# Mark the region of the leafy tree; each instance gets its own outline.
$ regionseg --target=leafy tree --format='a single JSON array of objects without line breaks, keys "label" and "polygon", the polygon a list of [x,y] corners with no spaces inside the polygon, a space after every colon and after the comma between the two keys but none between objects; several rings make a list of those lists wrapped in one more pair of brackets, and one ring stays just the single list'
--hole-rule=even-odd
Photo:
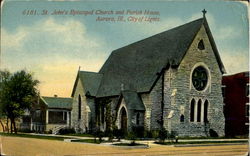
[{"label": "leafy tree", "polygon": [[11,122],[11,132],[13,132],[13,127],[16,134],[17,130],[15,120],[20,117],[24,114],[25,110],[30,110],[32,106],[36,103],[37,99],[38,92],[36,88],[39,82],[39,81],[34,79],[31,74],[25,71],[26,70],[22,70],[15,73],[10,75],[10,76],[7,80],[3,82],[1,86],[0,103],[2,110],[10,120]]},{"label": "leafy tree", "polygon": [[[0,123],[2,127],[3,131],[8,130],[8,119],[6,114],[3,110],[3,108],[1,104],[1,98],[0,101]],[[11,75],[9,71],[6,70],[0,71],[0,98],[2,93],[3,87],[3,85],[10,79],[10,75]],[[3,121],[5,118],[7,122],[6,125],[7,125],[6,129],[5,129]]]}]

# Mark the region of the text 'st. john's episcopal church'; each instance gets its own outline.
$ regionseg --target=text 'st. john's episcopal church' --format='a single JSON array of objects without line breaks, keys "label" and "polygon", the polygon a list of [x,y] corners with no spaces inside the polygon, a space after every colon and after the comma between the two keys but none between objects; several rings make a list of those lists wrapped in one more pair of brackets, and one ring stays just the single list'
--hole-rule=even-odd
[{"label": "text 'st. john's episcopal church'", "polygon": [[99,129],[104,131],[115,126],[119,129],[126,129],[130,132],[135,127],[142,127],[146,130],[157,130],[164,128],[169,131],[176,131],[179,136],[206,136],[209,130],[213,130],[220,136],[224,135],[223,99],[221,87],[222,74],[226,72],[217,49],[206,19],[205,14],[202,18],[150,37],[113,51],[98,73],[82,71],[79,71],[74,85],[72,95],[73,99],[71,125],[79,132],[89,131]]}]

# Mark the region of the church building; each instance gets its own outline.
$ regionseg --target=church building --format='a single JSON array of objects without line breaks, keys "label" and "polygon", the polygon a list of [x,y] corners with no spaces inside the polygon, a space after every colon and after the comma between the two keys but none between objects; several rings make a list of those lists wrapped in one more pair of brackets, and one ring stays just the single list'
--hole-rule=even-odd
[{"label": "church building", "polygon": [[205,16],[205,9],[202,18],[190,22],[131,44],[113,51],[101,68],[99,72],[78,71],[72,93],[73,102],[71,116],[71,126],[75,128],[78,132],[92,131],[98,129],[104,131],[115,126],[119,129],[130,131],[137,127],[142,127],[145,131],[156,130],[164,128],[170,132],[173,131],[177,132],[179,136],[207,136],[210,130],[214,131],[220,136],[224,136],[224,131],[225,119],[223,113],[223,99],[221,87],[222,75],[226,72],[220,57],[214,40]]}]

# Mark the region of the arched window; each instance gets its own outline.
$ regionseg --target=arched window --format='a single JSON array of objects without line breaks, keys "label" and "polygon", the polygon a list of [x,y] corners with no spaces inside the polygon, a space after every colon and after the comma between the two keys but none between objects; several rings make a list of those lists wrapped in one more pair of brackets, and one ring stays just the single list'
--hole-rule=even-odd
[{"label": "arched window", "polygon": [[201,105],[202,103],[201,98],[198,102],[197,116],[197,122],[200,122],[201,120]]},{"label": "arched window", "polygon": [[180,122],[184,122],[184,116],[183,113],[180,117]]},{"label": "arched window", "polygon": [[208,111],[208,101],[206,100],[204,104],[204,122],[207,123],[208,121],[208,115],[207,117]]},{"label": "arched window", "polygon": [[140,123],[140,113],[137,113],[136,118],[136,124],[139,125]]},{"label": "arched window", "polygon": [[78,119],[81,119],[81,95],[79,95],[78,98]]},{"label": "arched window", "polygon": [[192,81],[193,85],[196,90],[201,91],[205,89],[207,85],[208,81],[208,76],[207,71],[203,66],[199,66],[195,68],[192,73]]},{"label": "arched window", "polygon": [[205,48],[203,40],[200,40],[198,44],[198,49],[200,50],[204,50]]},{"label": "arched window", "polygon": [[195,104],[195,100],[193,99],[191,100],[190,113],[190,121],[193,122],[194,122],[194,114]]}]

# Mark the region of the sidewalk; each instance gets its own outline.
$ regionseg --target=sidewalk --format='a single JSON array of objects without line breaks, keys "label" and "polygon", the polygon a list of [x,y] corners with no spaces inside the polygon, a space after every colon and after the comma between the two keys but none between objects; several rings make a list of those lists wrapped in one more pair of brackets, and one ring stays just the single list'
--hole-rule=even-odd
[{"label": "sidewalk", "polygon": [[[247,144],[245,143],[234,143],[232,142],[243,141],[249,141],[249,139],[179,139],[178,142],[187,142],[185,143],[191,142],[189,143],[196,142],[223,142],[221,143],[200,144],[186,144],[168,145],[171,146],[181,147],[186,146],[205,146],[219,145],[223,143],[224,144]],[[94,139],[94,137],[77,136],[65,135],[46,134],[43,134],[29,133],[32,135],[48,136],[52,136],[63,137],[68,138],[63,140],[66,142],[71,142],[72,140],[85,139]],[[151,140],[136,140],[137,143],[144,144],[148,146],[148,147],[155,146],[162,146],[162,145],[154,143],[156,141],[153,139]],[[102,143],[102,145],[112,145],[113,143],[130,143],[131,141],[132,140],[121,139],[120,142],[116,142],[118,141],[115,139],[116,141],[106,143]],[[108,137],[103,137],[103,140],[108,140]],[[226,143],[226,141],[231,142],[233,143]],[[164,146],[166,146],[167,145],[163,145]]]}]

